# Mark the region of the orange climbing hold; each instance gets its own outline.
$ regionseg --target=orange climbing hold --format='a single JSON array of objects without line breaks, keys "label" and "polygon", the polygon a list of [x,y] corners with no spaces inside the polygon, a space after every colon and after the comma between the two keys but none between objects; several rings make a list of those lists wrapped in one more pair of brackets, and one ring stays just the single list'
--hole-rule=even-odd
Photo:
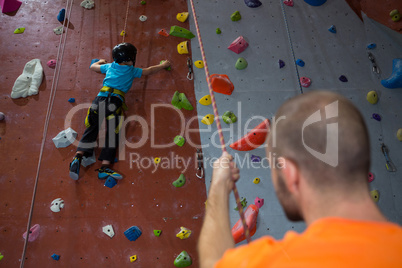
[{"label": "orange climbing hold", "polygon": [[234,89],[234,85],[233,84],[230,80],[228,76],[224,74],[212,74],[211,76],[210,74],[211,84],[212,88],[214,92],[220,93],[222,94],[231,95]]},{"label": "orange climbing hold", "polygon": [[[246,223],[250,232],[250,237],[254,235],[256,231],[256,223],[259,210],[259,209],[256,205],[252,204],[250,204],[245,211],[245,215]],[[232,235],[236,244],[246,239],[243,225],[241,219],[239,219],[232,229]]]},{"label": "orange climbing hold", "polygon": [[249,151],[255,149],[264,143],[268,134],[270,130],[270,123],[269,119],[265,119],[265,120],[247,134],[240,139],[230,145],[231,148],[235,150],[242,151]]},{"label": "orange climbing hold", "polygon": [[157,33],[163,36],[168,37],[169,36],[169,32],[165,29],[162,29]]}]

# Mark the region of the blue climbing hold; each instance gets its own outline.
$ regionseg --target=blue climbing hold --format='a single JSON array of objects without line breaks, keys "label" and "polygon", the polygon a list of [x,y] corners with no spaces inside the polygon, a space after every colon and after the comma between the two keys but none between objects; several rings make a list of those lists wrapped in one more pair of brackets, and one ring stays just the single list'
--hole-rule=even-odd
[{"label": "blue climbing hold", "polygon": [[283,68],[285,65],[284,61],[283,60],[279,60],[279,68]]},{"label": "blue climbing hold", "polygon": [[115,156],[114,163],[118,162],[118,158],[116,157]]},{"label": "blue climbing hold", "polygon": [[124,234],[127,238],[128,240],[133,241],[137,240],[141,235],[142,233],[140,229],[136,226],[132,226],[124,232]]},{"label": "blue climbing hold", "polygon": [[373,113],[372,116],[372,118],[378,121],[381,121],[381,116],[379,114]]},{"label": "blue climbing hold", "polygon": [[113,188],[117,183],[117,182],[113,177],[109,176],[105,182],[104,186],[106,186],[110,188]]},{"label": "blue climbing hold", "polygon": [[342,75],[339,77],[339,80],[342,82],[348,82],[348,80],[346,76]]},{"label": "blue climbing hold", "polygon": [[374,49],[376,48],[376,44],[374,43],[369,43],[371,44],[367,45],[367,49],[371,49],[369,50]]},{"label": "blue climbing hold", "polygon": [[75,103],[75,98],[70,98],[69,97],[68,102],[73,103]]},{"label": "blue climbing hold", "polygon": [[299,59],[297,59],[296,62],[296,64],[300,66],[300,67],[304,67],[305,66],[305,62],[303,60]]},{"label": "blue climbing hold", "polygon": [[306,3],[312,6],[319,6],[325,3],[327,0],[304,0]]},{"label": "blue climbing hold", "polygon": [[65,10],[63,7],[63,10],[62,8],[57,16],[57,20],[60,22],[63,22],[65,19]]},{"label": "blue climbing hold", "polygon": [[92,59],[91,61],[90,68],[92,64],[99,61],[99,59]]},{"label": "blue climbing hold", "polygon": [[50,256],[53,257],[51,258],[57,261],[60,259],[60,255],[54,254]]},{"label": "blue climbing hold", "polygon": [[402,88],[402,58],[398,58],[393,60],[393,65],[392,72],[391,76],[387,79],[382,80],[381,83],[384,87],[392,89],[395,88]]},{"label": "blue climbing hold", "polygon": [[249,7],[252,8],[256,8],[262,5],[262,3],[258,0],[244,0],[245,4]]},{"label": "blue climbing hold", "polygon": [[336,33],[337,32],[336,29],[335,25],[333,25],[327,30],[330,31],[332,33]]}]

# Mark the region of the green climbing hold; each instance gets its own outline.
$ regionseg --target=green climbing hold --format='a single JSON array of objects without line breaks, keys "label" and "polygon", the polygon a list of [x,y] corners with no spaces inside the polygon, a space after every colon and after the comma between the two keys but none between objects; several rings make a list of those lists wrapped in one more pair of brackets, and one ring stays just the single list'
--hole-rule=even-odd
[{"label": "green climbing hold", "polygon": [[219,28],[216,29],[216,34],[221,34],[221,29]]},{"label": "green climbing hold", "polygon": [[24,33],[25,29],[24,27],[19,27],[21,28],[17,28],[14,32],[14,34],[20,34]]},{"label": "green climbing hold", "polygon": [[192,260],[188,253],[186,251],[182,251],[177,257],[174,261],[174,265],[177,267],[186,267],[191,265],[192,264]]},{"label": "green climbing hold", "polygon": [[241,16],[239,11],[235,11],[231,16],[232,17],[230,17],[232,21],[237,21],[241,20]]},{"label": "green climbing hold", "polygon": [[[244,198],[242,197],[240,201],[242,208],[245,208],[247,206],[247,202],[246,198]],[[237,212],[238,210],[237,203],[235,209]]]},{"label": "green climbing hold", "polygon": [[185,184],[186,180],[184,174],[181,174],[177,180],[176,180],[172,183],[173,185],[174,186],[178,188],[183,186]]},{"label": "green climbing hold", "polygon": [[4,256],[0,253],[0,262],[2,260]]},{"label": "green climbing hold", "polygon": [[171,103],[172,105],[178,109],[184,108],[186,110],[193,110],[193,107],[189,101],[184,93],[180,93],[177,91],[176,91],[173,96]]},{"label": "green climbing hold", "polygon": [[187,38],[187,39],[191,39],[195,37],[193,33],[190,31],[184,28],[177,26],[171,26],[170,33],[170,35],[178,37]]},{"label": "green climbing hold", "polygon": [[145,5],[146,4],[146,0],[145,2],[144,0],[140,2],[141,5]]},{"label": "green climbing hold", "polygon": [[179,135],[174,138],[174,143],[179,146],[182,147],[185,143],[185,138]]},{"label": "green climbing hold", "polygon": [[159,237],[161,234],[161,230],[153,230],[154,235],[157,237]]},{"label": "green climbing hold", "polygon": [[227,124],[229,124],[237,122],[237,118],[234,113],[230,111],[226,111],[223,115],[222,117],[223,121]]},{"label": "green climbing hold", "polygon": [[[167,68],[164,69],[170,71],[171,70],[171,66],[170,66]],[[167,60],[161,60],[160,63],[161,64],[165,62]]]},{"label": "green climbing hold", "polygon": [[241,70],[245,69],[248,65],[248,63],[244,58],[240,57],[237,61],[235,65],[235,68],[239,70]]}]

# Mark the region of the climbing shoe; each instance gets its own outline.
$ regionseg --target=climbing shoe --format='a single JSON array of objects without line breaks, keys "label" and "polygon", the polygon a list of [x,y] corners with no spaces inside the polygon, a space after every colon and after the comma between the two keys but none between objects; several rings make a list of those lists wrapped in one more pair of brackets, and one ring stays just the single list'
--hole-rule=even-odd
[{"label": "climbing shoe", "polygon": [[123,178],[122,175],[119,174],[111,169],[107,167],[102,167],[99,169],[97,169],[98,173],[98,179],[104,180],[102,179],[107,179],[108,177],[109,176],[113,178],[118,180]]},{"label": "climbing shoe", "polygon": [[77,156],[75,156],[70,164],[69,171],[69,173],[70,177],[74,180],[78,180],[79,178],[79,173],[81,162],[81,157]]}]

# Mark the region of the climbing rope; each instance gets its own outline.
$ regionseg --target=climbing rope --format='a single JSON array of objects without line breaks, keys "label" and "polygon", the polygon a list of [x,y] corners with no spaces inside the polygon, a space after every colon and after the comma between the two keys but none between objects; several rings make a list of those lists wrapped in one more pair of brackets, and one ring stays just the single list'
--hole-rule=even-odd
[{"label": "climbing rope", "polygon": [[74,0],[67,0],[65,9],[68,15],[66,20],[64,20],[63,25],[63,32],[65,27],[66,29],[65,34],[62,33],[60,38],[57,55],[56,63],[56,67],[51,87],[50,94],[44,126],[43,130],[43,134],[41,146],[38,163],[34,186],[30,210],[28,218],[28,222],[26,232],[26,237],[22,254],[20,268],[24,267],[25,258],[31,225],[36,194],[37,190],[38,183],[41,164],[49,123],[53,106],[57,88],[59,80],[61,67],[64,54],[65,45],[67,37],[68,29],[70,21],[71,11]]},{"label": "climbing rope", "polygon": [[122,43],[124,43],[126,34],[127,23],[128,19],[129,9],[129,0],[127,0],[127,5],[126,14],[124,27],[123,31],[124,33],[122,39]]},{"label": "climbing rope", "polygon": [[[205,73],[210,95],[216,123],[221,144],[222,152],[227,152],[225,145],[223,134],[220,121],[216,103],[213,90],[212,89],[209,72],[203,45],[200,32],[197,18],[194,6],[193,0],[190,0],[191,6],[192,11],[198,38],[203,62],[204,62],[204,67]],[[245,232],[245,236],[248,243],[251,241],[249,231],[244,214],[242,204],[241,206],[240,197],[236,186],[234,183],[233,187],[233,191],[237,205],[237,206],[243,226]]]},{"label": "climbing rope", "polygon": [[297,77],[297,83],[299,86],[300,91],[303,95],[303,90],[300,81],[300,76],[299,74],[294,51],[293,46],[291,39],[290,32],[288,25],[288,21],[287,20],[285,11],[284,6],[283,0],[279,0],[281,3],[281,7],[284,20],[288,38],[290,49],[292,54],[293,62],[295,69]]}]

